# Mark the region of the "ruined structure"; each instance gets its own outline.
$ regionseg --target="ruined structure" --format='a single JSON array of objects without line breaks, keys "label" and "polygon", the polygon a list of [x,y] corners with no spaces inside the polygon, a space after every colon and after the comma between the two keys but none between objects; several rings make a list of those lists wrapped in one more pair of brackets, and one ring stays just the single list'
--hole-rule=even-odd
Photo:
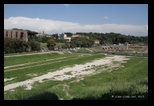
[{"label": "ruined structure", "polygon": [[125,42],[124,45],[114,45],[106,46],[102,46],[102,49],[106,51],[125,51],[129,50],[129,43],[127,42]]},{"label": "ruined structure", "polygon": [[4,28],[4,38],[8,37],[9,38],[17,38],[27,42],[28,40],[28,35],[27,31],[23,30],[5,30]]},{"label": "ruined structure", "polygon": [[103,46],[102,49],[106,51],[120,51],[118,50],[122,51],[120,50],[126,50],[126,48],[121,46]]}]

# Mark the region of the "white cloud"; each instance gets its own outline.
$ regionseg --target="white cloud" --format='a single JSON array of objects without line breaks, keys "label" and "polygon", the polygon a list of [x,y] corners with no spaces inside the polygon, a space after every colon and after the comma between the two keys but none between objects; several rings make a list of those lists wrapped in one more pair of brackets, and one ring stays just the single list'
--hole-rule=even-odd
[{"label": "white cloud", "polygon": [[118,24],[98,24],[82,25],[79,23],[68,22],[60,21],[50,20],[37,18],[19,17],[11,17],[7,19],[4,19],[4,29],[9,29],[16,28],[23,29],[27,29],[39,32],[42,31],[40,32],[44,31],[46,33],[50,34],[57,33],[70,32],[74,33],[79,32],[92,32],[107,33],[112,32],[124,34],[128,35],[128,34],[137,36],[140,35],[147,35],[148,31],[147,32],[148,26],[149,25],[136,25]]},{"label": "white cloud", "polygon": [[108,19],[108,17],[107,16],[103,16],[103,19]]},{"label": "white cloud", "polygon": [[71,5],[69,4],[62,4],[67,7]]}]

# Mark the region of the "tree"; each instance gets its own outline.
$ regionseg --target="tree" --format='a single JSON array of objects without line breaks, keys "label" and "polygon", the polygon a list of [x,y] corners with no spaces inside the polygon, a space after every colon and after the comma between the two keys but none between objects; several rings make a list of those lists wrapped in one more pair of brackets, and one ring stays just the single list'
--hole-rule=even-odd
[{"label": "tree", "polygon": [[54,50],[54,48],[56,44],[55,40],[51,39],[50,38],[47,42],[47,46],[49,50]]},{"label": "tree", "polygon": [[4,41],[4,52],[7,53],[17,53],[26,52],[28,47],[28,46],[27,42],[23,41],[20,39],[13,38],[15,39],[9,38],[5,38]]},{"label": "tree", "polygon": [[68,45],[65,43],[66,44],[62,45],[63,50],[64,49],[68,48]]},{"label": "tree", "polygon": [[42,43],[47,43],[48,40],[51,39],[51,38],[44,36],[42,38]]},{"label": "tree", "polygon": [[68,36],[66,37],[71,37],[73,34],[69,32],[65,32],[65,34]]},{"label": "tree", "polygon": [[38,35],[38,32],[37,32],[29,30],[26,30],[28,34],[28,40],[30,41],[35,39],[37,33]]},{"label": "tree", "polygon": [[54,39],[58,39],[58,34],[54,34],[52,35]]},{"label": "tree", "polygon": [[94,43],[94,39],[89,39],[86,37],[80,37],[78,38],[73,38],[71,44],[74,44],[75,47],[89,47],[93,45]]},{"label": "tree", "polygon": [[40,43],[37,41],[31,41],[30,40],[29,45],[31,49],[31,51],[39,51],[40,49]]},{"label": "tree", "polygon": [[4,38],[4,52],[7,53],[11,53],[12,52],[11,48],[12,49],[11,47],[12,43],[12,39],[8,38]]}]

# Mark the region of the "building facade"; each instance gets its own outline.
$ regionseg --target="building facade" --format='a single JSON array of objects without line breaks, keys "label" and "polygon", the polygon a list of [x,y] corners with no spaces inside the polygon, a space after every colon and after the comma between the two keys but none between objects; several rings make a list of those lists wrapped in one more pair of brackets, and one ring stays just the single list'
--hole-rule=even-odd
[{"label": "building facade", "polygon": [[28,40],[28,32],[24,30],[5,30],[4,28],[4,38],[8,37],[9,38],[17,38],[27,42]]},{"label": "building facade", "polygon": [[63,39],[67,41],[65,42],[71,42],[71,40],[75,38],[86,37],[88,39],[90,38],[87,36],[82,35],[74,34],[70,37],[66,36],[68,35],[66,34],[61,33],[63,34],[58,34],[58,39]]},{"label": "building facade", "polygon": [[94,44],[100,44],[100,41],[98,40],[94,40]]}]

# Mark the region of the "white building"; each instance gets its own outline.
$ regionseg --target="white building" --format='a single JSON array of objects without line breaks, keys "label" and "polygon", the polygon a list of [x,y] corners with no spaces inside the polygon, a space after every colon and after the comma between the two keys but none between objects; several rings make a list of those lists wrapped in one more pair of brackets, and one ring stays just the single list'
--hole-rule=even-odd
[{"label": "white building", "polygon": [[58,34],[58,39],[63,39],[67,41],[68,42],[72,41],[71,40],[71,37],[67,37],[67,34]]},{"label": "white building", "polygon": [[39,32],[41,33],[36,34],[36,36],[45,36],[44,31],[42,32],[44,33]]}]

